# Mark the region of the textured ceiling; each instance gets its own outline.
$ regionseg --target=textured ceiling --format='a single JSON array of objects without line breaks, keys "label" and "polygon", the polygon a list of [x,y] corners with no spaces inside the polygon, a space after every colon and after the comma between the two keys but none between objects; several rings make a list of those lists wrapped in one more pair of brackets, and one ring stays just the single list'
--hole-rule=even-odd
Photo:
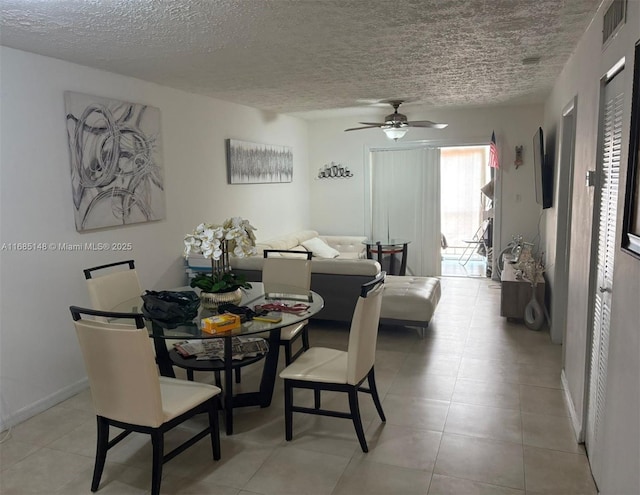
[{"label": "textured ceiling", "polygon": [[[308,112],[317,116],[317,110],[341,109],[366,105],[367,101],[401,97],[432,107],[531,103],[542,101],[594,15],[602,0],[175,0],[0,0],[0,44],[185,90],[278,113]],[[521,61],[528,57],[540,57],[540,64],[526,65]]]}]

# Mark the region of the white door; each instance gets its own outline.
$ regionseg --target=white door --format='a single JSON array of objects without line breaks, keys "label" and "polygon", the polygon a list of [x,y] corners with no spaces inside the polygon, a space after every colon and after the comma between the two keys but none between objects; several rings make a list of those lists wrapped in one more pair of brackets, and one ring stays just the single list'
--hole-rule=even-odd
[{"label": "white door", "polygon": [[613,294],[613,279],[618,195],[619,171],[622,136],[622,119],[624,98],[623,89],[623,74],[621,70],[611,79],[606,82],[600,127],[601,137],[600,159],[598,165],[599,187],[596,196],[598,211],[596,218],[597,238],[596,277],[593,298],[593,312],[589,388],[587,416],[586,445],[594,480],[598,483],[602,473],[602,447],[601,442],[604,407],[605,403],[611,308],[611,301]]}]

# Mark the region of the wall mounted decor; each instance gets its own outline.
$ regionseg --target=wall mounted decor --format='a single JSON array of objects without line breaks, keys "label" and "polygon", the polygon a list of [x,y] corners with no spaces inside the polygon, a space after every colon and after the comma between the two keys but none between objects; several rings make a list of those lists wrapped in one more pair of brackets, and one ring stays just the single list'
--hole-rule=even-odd
[{"label": "wall mounted decor", "polygon": [[268,183],[276,183],[291,182],[293,173],[293,157],[292,148],[284,146],[260,144],[231,139],[227,139],[228,180],[229,184]]},{"label": "wall mounted decor", "polygon": [[517,170],[523,163],[523,146],[516,146],[515,149],[515,158],[514,165]]},{"label": "wall mounted decor", "polygon": [[64,96],[71,169],[72,192],[76,229],[79,231],[165,219],[165,205],[161,143],[160,110],[154,107],[67,91]]},{"label": "wall mounted decor", "polygon": [[320,169],[317,177],[318,179],[335,178],[349,178],[354,176],[352,172],[349,169],[349,168],[334,162],[331,162]]},{"label": "wall mounted decor", "polygon": [[634,256],[640,258],[640,39],[635,44],[635,56],[633,82],[631,117],[630,140],[625,198],[622,239],[622,249]]}]

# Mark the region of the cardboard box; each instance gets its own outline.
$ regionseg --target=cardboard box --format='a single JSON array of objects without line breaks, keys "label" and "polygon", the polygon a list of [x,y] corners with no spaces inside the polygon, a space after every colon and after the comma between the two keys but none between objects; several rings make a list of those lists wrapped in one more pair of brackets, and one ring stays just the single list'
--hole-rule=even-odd
[{"label": "cardboard box", "polygon": [[201,320],[201,330],[206,333],[213,334],[224,332],[240,327],[241,323],[240,316],[228,313],[212,316]]}]

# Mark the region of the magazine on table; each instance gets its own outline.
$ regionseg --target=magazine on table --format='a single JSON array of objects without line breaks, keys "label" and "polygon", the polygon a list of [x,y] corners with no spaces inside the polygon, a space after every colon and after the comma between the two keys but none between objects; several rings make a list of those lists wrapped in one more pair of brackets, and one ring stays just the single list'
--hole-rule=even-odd
[{"label": "magazine on table", "polygon": [[[174,344],[174,348],[181,356],[186,358],[195,356],[196,360],[203,360],[224,359],[224,342],[222,338],[217,339],[203,339],[182,341]],[[232,337],[232,360],[239,360],[250,357],[254,357],[268,352],[268,344],[265,339],[257,337]]]}]

